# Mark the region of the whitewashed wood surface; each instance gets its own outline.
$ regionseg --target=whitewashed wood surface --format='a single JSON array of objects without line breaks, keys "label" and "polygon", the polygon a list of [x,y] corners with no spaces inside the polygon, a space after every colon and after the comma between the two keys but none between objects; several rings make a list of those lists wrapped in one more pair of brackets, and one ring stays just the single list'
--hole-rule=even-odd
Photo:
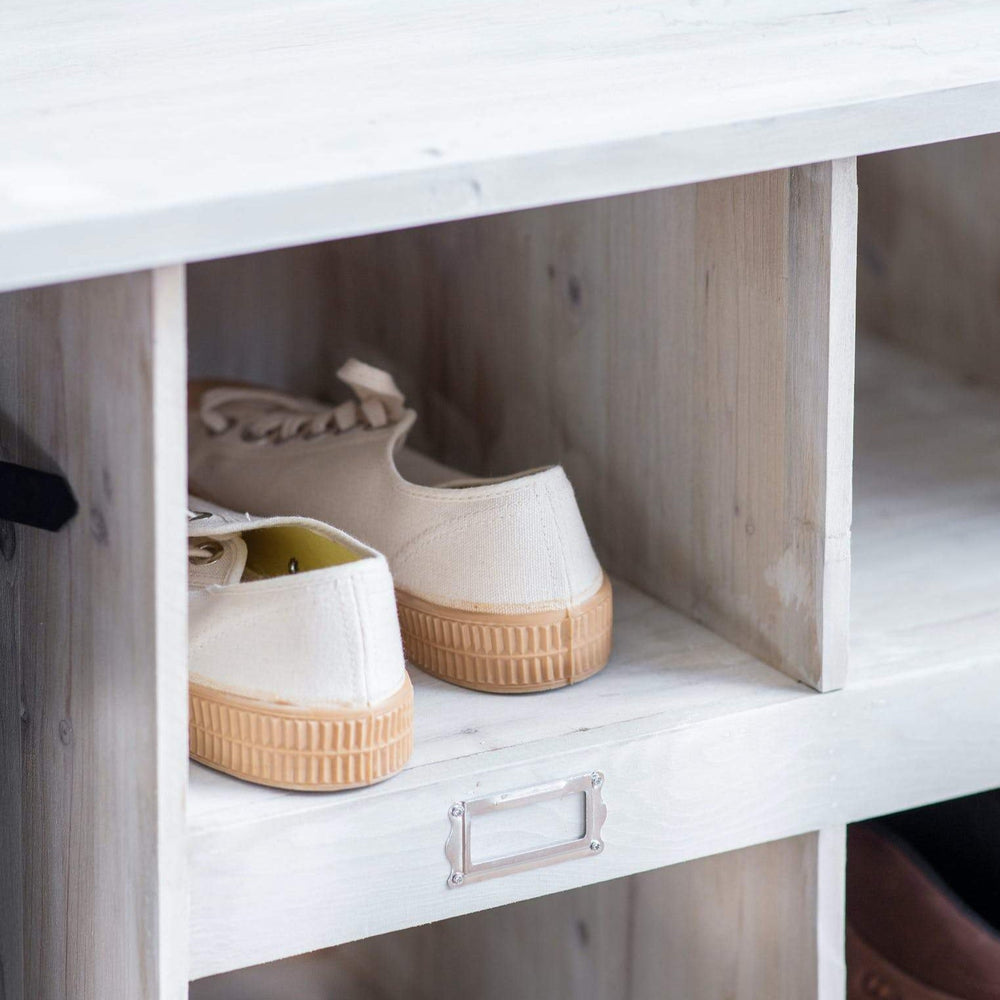
[{"label": "whitewashed wood surface", "polygon": [[[658,618],[670,629],[674,614],[622,586],[617,651],[604,675],[554,698],[481,700],[414,674],[417,690],[417,754],[407,771],[380,787],[339,796],[309,796],[251,788],[192,764],[189,793],[189,853],[192,879],[191,970],[195,977],[604,880],[994,786],[1000,781],[1000,746],[994,723],[1000,708],[1000,664],[943,660],[917,675],[905,670],[821,696],[774,671],[747,662],[728,671],[678,667],[673,659],[687,643],[701,647],[697,626],[668,644],[654,641]],[[445,888],[447,808],[456,800],[597,769],[605,771],[606,849],[599,856],[452,890]]]},{"label": "whitewashed wood surface", "polygon": [[[351,971],[367,986],[366,997],[411,997],[415,1000],[508,1000],[548,1000],[557,996],[585,1000],[843,1000],[845,979],[843,960],[845,828],[839,827],[697,860],[477,914],[350,944],[324,953],[329,964]],[[254,981],[249,975],[236,979],[234,984]]]},{"label": "whitewashed wood surface", "polygon": [[903,671],[935,670],[946,664],[995,668],[1000,662],[1000,390],[979,386],[879,341],[861,338],[858,351],[852,616],[851,679],[883,678]]},{"label": "whitewashed wood surface", "polygon": [[467,473],[495,476],[558,462],[566,468],[598,554],[607,570],[695,619],[769,664],[824,691],[843,685],[848,659],[856,193],[853,159],[457,222],[193,265],[188,270],[191,367],[197,376],[244,379],[335,399],[346,390],[333,373],[352,355],[390,368],[420,417],[412,437],[429,455]]},{"label": "whitewashed wood surface", "polygon": [[843,950],[845,830],[841,827],[745,849],[345,945],[192,983],[191,1000],[269,1000],[282,995],[303,1000],[384,1000],[389,997],[411,1000],[548,1000],[570,996],[576,1000],[722,1000],[844,1000]]},{"label": "whitewashed wood surface", "polygon": [[[845,690],[820,696],[739,652],[715,636],[624,585],[617,586],[616,650],[606,672],[574,689],[524,699],[502,699],[453,689],[416,672],[416,755],[403,774],[380,787],[339,796],[308,796],[255,788],[191,766],[189,844],[192,873],[192,974],[198,976],[708,855],[987,788],[1000,784],[1000,585],[998,566],[1000,395],[967,388],[887,347],[862,341],[859,368],[857,531],[855,538],[854,677]],[[607,847],[601,856],[450,891],[444,887],[446,810],[454,800],[596,769],[606,771]]]},{"label": "whitewashed wood surface", "polygon": [[[859,684],[825,695],[806,692],[799,698],[732,714],[720,703],[718,716],[694,724],[657,730],[650,719],[549,741],[542,740],[426,768],[413,767],[382,789],[336,798],[283,797],[219,787],[223,779],[192,766],[190,788],[191,974],[196,977],[605,880],[996,786],[1000,780],[1000,750],[995,721],[1000,710],[1000,666],[950,667]],[[449,867],[444,856],[448,806],[457,799],[509,790],[598,767],[606,773],[605,850],[597,856],[455,889],[445,887]]]},{"label": "whitewashed wood surface", "polygon": [[[64,474],[78,498],[80,513],[57,534],[8,524],[0,566],[0,615],[14,627],[3,646],[14,654],[0,665],[4,680],[3,763],[9,769],[1,785],[0,816],[4,897],[0,903],[0,996],[17,998],[124,997],[136,1000],[180,1000],[186,988],[187,900],[184,863],[186,747],[185,433],[184,270],[180,267],[0,295],[2,441],[5,459]],[[9,707],[12,688],[19,719]]]},{"label": "whitewashed wood surface", "polygon": [[862,177],[858,253],[858,308],[861,325],[971,379],[986,380],[1000,387],[1000,314],[996,283],[1000,264],[1000,135],[994,134],[957,142],[943,143],[868,157],[858,166]]},{"label": "whitewashed wood surface", "polygon": [[429,0],[416,4],[392,0],[149,0],[140,5],[114,0],[82,5],[63,0],[13,0],[3,6],[0,55],[0,288],[17,287],[443,220],[695,181],[1000,130],[1000,9],[985,0],[881,0],[847,4],[826,0],[616,4],[595,0]]},{"label": "whitewashed wood surface", "polygon": [[383,796],[484,765],[491,768],[503,763],[531,763],[551,752],[583,748],[628,734],[695,725],[726,714],[764,708],[807,697],[810,689],[769,668],[690,620],[622,583],[615,582],[614,662],[588,682],[550,693],[507,698],[458,688],[416,669],[409,670],[415,691],[414,754],[402,775],[364,791],[331,796],[290,793],[255,786],[192,764],[188,807],[189,829],[194,833],[233,821],[240,823],[286,816],[289,811],[308,811]]}]

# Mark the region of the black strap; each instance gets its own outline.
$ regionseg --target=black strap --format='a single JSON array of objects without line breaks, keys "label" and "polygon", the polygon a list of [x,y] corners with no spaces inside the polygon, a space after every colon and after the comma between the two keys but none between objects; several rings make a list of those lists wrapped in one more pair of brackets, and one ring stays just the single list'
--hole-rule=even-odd
[{"label": "black strap", "polygon": [[67,481],[63,476],[45,472],[12,463],[0,461],[0,519],[56,532],[78,512],[78,503]]}]

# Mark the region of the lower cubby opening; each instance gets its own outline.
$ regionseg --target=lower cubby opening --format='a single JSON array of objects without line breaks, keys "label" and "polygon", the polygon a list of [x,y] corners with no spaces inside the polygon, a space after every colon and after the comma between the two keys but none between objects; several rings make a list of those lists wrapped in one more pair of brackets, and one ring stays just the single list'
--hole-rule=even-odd
[{"label": "lower cubby opening", "polygon": [[[683,996],[844,997],[843,971],[836,967],[840,948],[846,951],[846,995],[851,1000],[874,996],[993,997],[1000,983],[1000,854],[994,835],[1000,815],[1000,792],[990,791],[857,823],[842,831],[805,835],[351,943],[195,981],[191,985],[191,1000],[267,1000],[282,995],[302,1000],[379,1000],[386,997],[444,1000],[471,996],[483,1000],[569,996],[606,1000]],[[833,886],[845,885],[842,899]]]},{"label": "lower cubby opening", "polygon": [[416,1000],[585,998],[589,1000],[653,1000],[664,997],[800,1000],[807,996],[831,1000],[844,994],[838,944],[842,933],[843,829],[796,837],[381,936],[191,983],[191,1000],[267,1000],[284,995],[301,1000],[382,1000],[389,997]]},{"label": "lower cubby opening", "polygon": [[1000,819],[1000,792],[994,790],[874,819],[849,827],[847,840],[846,943],[849,1000],[871,996],[928,997],[992,997],[1000,990],[1000,851],[995,833]]}]

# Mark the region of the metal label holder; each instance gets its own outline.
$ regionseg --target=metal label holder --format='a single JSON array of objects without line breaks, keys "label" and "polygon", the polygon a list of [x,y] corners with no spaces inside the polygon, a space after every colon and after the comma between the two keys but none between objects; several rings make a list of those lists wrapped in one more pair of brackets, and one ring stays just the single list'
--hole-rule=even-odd
[{"label": "metal label holder", "polygon": [[[529,870],[578,858],[595,857],[603,851],[604,845],[601,834],[607,811],[602,799],[603,773],[596,771],[586,774],[489,796],[453,803],[448,812],[451,829],[445,845],[445,854],[451,865],[451,872],[447,883],[450,888],[457,888],[469,883]],[[582,836],[568,841],[477,863],[472,863],[471,848],[475,816],[523,807],[539,802],[582,793],[584,797],[584,831]]]}]

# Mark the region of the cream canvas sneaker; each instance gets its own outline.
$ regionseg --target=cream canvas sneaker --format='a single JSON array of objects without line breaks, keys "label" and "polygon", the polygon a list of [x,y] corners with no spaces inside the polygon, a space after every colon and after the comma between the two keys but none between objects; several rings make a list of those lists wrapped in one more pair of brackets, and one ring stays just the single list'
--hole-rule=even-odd
[{"label": "cream canvas sneaker", "polygon": [[323,523],[298,517],[260,518],[237,514],[193,497],[189,499],[189,732],[191,757],[214,768],[256,783],[303,790],[343,789],[375,783],[401,770],[412,750],[412,688],[405,669],[389,570],[382,555]]},{"label": "cream canvas sneaker", "polygon": [[551,467],[497,479],[456,478],[455,473],[403,446],[416,417],[387,373],[352,359],[337,373],[358,398],[334,407],[260,388],[203,384],[190,387],[189,464],[192,489],[223,504],[268,513],[297,513],[336,523],[385,554],[393,573],[405,652],[412,663],[450,682],[485,691],[516,693],[555,688],[590,677],[606,664],[611,650],[612,588],[594,554],[569,482],[561,467]]}]

